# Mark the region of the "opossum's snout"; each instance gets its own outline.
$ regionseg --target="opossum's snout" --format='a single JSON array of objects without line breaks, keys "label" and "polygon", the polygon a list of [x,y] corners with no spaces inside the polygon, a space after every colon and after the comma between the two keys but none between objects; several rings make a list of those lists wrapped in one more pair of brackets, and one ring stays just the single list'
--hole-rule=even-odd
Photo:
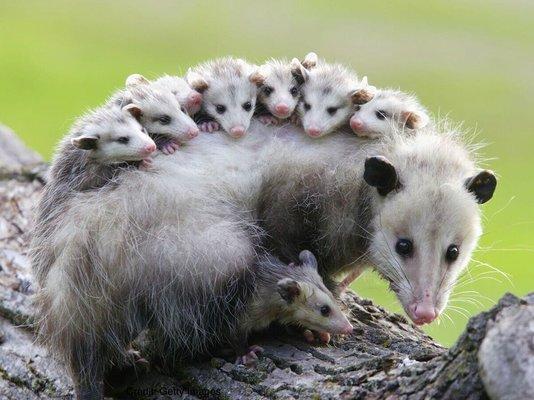
[{"label": "opossum's snout", "polygon": [[319,128],[315,126],[311,126],[306,128],[305,129],[306,133],[311,137],[315,137],[313,138],[319,137],[322,135],[323,131]]},{"label": "opossum's snout", "polygon": [[243,137],[246,133],[246,131],[244,127],[242,126],[233,126],[229,131],[230,136],[237,139]]},{"label": "opossum's snout", "polygon": [[152,142],[145,145],[141,148],[141,155],[146,156],[148,156],[153,153],[156,149],[157,148],[155,143],[153,142]]},{"label": "opossum's snout", "polygon": [[199,92],[195,91],[192,91],[188,96],[186,100],[186,104],[185,106],[187,110],[187,112],[191,115],[195,114],[199,112],[202,104],[202,96]]},{"label": "opossum's snout", "polygon": [[363,132],[365,127],[365,125],[363,121],[359,118],[354,115],[350,120],[350,126],[353,131],[358,132]]},{"label": "opossum's snout", "polygon": [[[435,306],[433,302],[426,299],[422,301],[416,301],[406,307],[406,311],[412,321],[417,325],[422,325],[433,322],[439,315],[439,311]],[[427,292],[426,296],[431,297]]]},{"label": "opossum's snout", "polygon": [[191,127],[186,134],[186,136],[188,139],[192,139],[199,135],[199,131],[198,127]]},{"label": "opossum's snout", "polygon": [[276,117],[282,118],[286,118],[290,115],[291,111],[290,107],[287,104],[283,103],[279,103],[274,106],[273,114],[274,113]]}]

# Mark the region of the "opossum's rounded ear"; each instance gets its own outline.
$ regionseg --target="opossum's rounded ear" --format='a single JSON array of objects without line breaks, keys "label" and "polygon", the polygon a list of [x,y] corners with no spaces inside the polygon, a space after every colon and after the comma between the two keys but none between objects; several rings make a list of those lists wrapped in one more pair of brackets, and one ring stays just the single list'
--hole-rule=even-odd
[{"label": "opossum's rounded ear", "polygon": [[385,196],[393,190],[398,188],[400,185],[395,167],[383,156],[376,156],[372,157],[368,157],[365,162],[364,177],[365,182],[371,186],[376,187],[379,194]]},{"label": "opossum's rounded ear", "polygon": [[71,141],[72,145],[80,149],[85,150],[93,150],[97,148],[98,137],[96,136],[88,135],[85,135],[77,137],[71,139]]},{"label": "opossum's rounded ear", "polygon": [[146,85],[150,84],[150,81],[143,76],[139,74],[133,74],[129,76],[128,76],[126,80],[125,85],[127,88],[131,88],[140,85]]},{"label": "opossum's rounded ear", "polygon": [[298,282],[290,278],[285,278],[280,280],[279,280],[277,284],[278,292],[283,299],[288,303],[292,303],[296,298],[300,296],[301,292],[300,286]]},{"label": "opossum's rounded ear", "polygon": [[371,86],[366,85],[366,86],[350,92],[349,95],[351,100],[353,104],[357,105],[361,105],[366,103],[373,99],[375,94],[375,89]]},{"label": "opossum's rounded ear", "polygon": [[135,119],[139,121],[142,115],[142,111],[140,107],[137,105],[133,103],[130,103],[123,107],[122,110],[127,112],[131,114]]},{"label": "opossum's rounded ear", "polygon": [[309,52],[305,57],[301,63],[303,67],[309,70],[314,68],[317,65],[318,61],[318,57],[316,53],[312,52]]},{"label": "opossum's rounded ear", "polygon": [[260,72],[260,71],[257,70],[255,71],[249,75],[249,81],[259,87],[262,86],[265,81],[266,78],[265,75]]},{"label": "opossum's rounded ear", "polygon": [[203,93],[207,88],[208,90],[209,85],[206,79],[202,76],[196,72],[190,70],[186,75],[186,80],[187,82],[191,87],[192,88],[200,93]]},{"label": "opossum's rounded ear", "polygon": [[417,129],[422,128],[427,125],[429,121],[429,117],[423,112],[409,111],[403,111],[401,114],[402,118],[405,122],[405,126],[410,129]]},{"label": "opossum's rounded ear", "polygon": [[466,187],[469,192],[474,194],[476,201],[480,204],[485,203],[491,199],[493,195],[496,188],[497,180],[495,175],[492,171],[488,170],[483,170],[475,176],[468,179],[465,184]]},{"label": "opossum's rounded ear", "polygon": [[302,265],[314,268],[316,271],[318,267],[318,263],[316,258],[313,254],[313,253],[308,250],[304,250],[300,252],[299,257],[300,262],[301,261]]},{"label": "opossum's rounded ear", "polygon": [[297,58],[293,58],[290,64],[291,73],[299,85],[303,84],[308,78],[308,72],[306,69]]}]

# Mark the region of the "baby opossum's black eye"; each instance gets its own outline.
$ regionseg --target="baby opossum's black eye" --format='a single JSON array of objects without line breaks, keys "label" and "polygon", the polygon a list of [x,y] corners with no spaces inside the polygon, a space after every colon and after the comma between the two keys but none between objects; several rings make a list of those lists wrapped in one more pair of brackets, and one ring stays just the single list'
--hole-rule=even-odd
[{"label": "baby opossum's black eye", "polygon": [[290,94],[294,97],[296,97],[298,94],[298,88],[295,86],[294,86],[290,88]]},{"label": "baby opossum's black eye", "polygon": [[304,108],[307,112],[308,111],[311,109],[311,105],[310,104],[305,102],[304,104]]},{"label": "baby opossum's black eye", "polygon": [[322,305],[324,306],[321,306],[320,311],[322,316],[327,317],[330,315],[331,311],[331,310],[330,306],[326,305]]},{"label": "baby opossum's black eye", "polygon": [[117,142],[123,144],[128,144],[130,139],[126,136],[122,136],[117,139]]},{"label": "baby opossum's black eye", "polygon": [[360,105],[356,105],[354,108],[354,111],[357,112],[361,110],[361,106]]},{"label": "baby opossum's black eye", "polygon": [[338,108],[336,107],[328,107],[327,110],[328,114],[331,116],[335,115],[336,111],[337,113]]},{"label": "baby opossum's black eye", "polygon": [[162,125],[166,125],[170,124],[171,120],[171,117],[168,115],[161,115],[158,119],[158,120]]},{"label": "baby opossum's black eye", "polygon": [[226,106],[222,105],[216,105],[216,109],[217,113],[222,114],[226,111]]},{"label": "baby opossum's black eye", "polygon": [[448,248],[445,256],[446,260],[450,263],[454,262],[458,257],[459,255],[459,249],[457,245],[453,244],[451,244]]},{"label": "baby opossum's black eye", "polygon": [[263,89],[264,94],[267,96],[269,96],[273,91],[274,93],[274,88],[270,86],[265,86]]},{"label": "baby opossum's black eye", "polygon": [[408,257],[412,255],[413,251],[413,242],[408,239],[399,239],[396,244],[396,245],[395,249],[398,254],[404,257]]},{"label": "baby opossum's black eye", "polygon": [[382,110],[379,110],[375,112],[376,118],[380,120],[384,120],[388,117],[388,113]]},{"label": "baby opossum's black eye", "polygon": [[251,110],[252,106],[251,102],[245,102],[242,106],[245,111],[247,111],[247,112]]}]

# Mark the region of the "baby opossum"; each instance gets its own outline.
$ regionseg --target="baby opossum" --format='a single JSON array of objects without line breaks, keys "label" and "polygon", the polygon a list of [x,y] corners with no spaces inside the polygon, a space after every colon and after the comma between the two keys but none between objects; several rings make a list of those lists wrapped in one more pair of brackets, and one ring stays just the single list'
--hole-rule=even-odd
[{"label": "baby opossum", "polygon": [[[300,326],[315,331],[337,334],[350,334],[353,328],[339,307],[331,292],[326,288],[317,270],[317,261],[311,252],[304,250],[299,255],[300,264],[284,264],[272,256],[265,256],[250,270],[250,285],[252,289],[251,297],[246,303],[244,314],[240,316],[238,326],[240,331],[237,338],[246,338],[250,332],[265,329],[273,322]],[[246,365],[255,358],[256,345],[252,351],[248,350],[238,359]]]},{"label": "baby opossum", "polygon": [[153,84],[141,75],[135,74],[129,76],[126,81],[126,89],[115,94],[107,104],[112,107],[119,107],[128,111],[146,130],[161,151],[165,154],[170,154],[177,150],[181,144],[198,136],[199,130],[195,123],[182,109],[177,99],[170,91]]},{"label": "baby opossum", "polygon": [[300,87],[304,82],[306,74],[305,69],[298,59],[294,58],[291,62],[284,60],[277,60],[273,59],[260,66],[258,71],[254,74],[253,79],[258,87],[258,105],[255,113],[260,121],[267,125],[272,124],[276,125],[291,117],[298,103],[300,95]]},{"label": "baby opossum", "polygon": [[256,105],[257,89],[255,79],[256,67],[241,59],[226,57],[201,64],[189,70],[185,78],[191,87],[203,95],[202,110],[194,117],[201,130],[211,132],[221,129],[234,138],[239,138],[245,135],[249,126]]},{"label": "baby opossum", "polygon": [[321,61],[316,65],[303,62],[307,65],[312,65],[304,74],[304,83],[301,88],[301,99],[297,109],[303,127],[308,136],[316,138],[326,135],[346,124],[353,112],[354,106],[366,103],[373,98],[374,88],[368,85],[366,77],[361,80],[351,71],[339,64],[329,64]]},{"label": "baby opossum", "polygon": [[153,81],[153,85],[171,91],[171,93],[175,95],[180,105],[182,105],[190,116],[193,116],[200,111],[202,104],[202,95],[191,87],[184,78],[176,76],[165,75]]},{"label": "baby opossum", "polygon": [[420,105],[415,96],[407,94],[397,90],[386,89],[388,90],[379,90],[369,102],[356,106],[354,114],[350,119],[350,126],[355,134],[362,137],[377,138],[405,128],[410,132],[415,129],[419,129],[425,127],[429,121],[428,114],[424,107]]}]

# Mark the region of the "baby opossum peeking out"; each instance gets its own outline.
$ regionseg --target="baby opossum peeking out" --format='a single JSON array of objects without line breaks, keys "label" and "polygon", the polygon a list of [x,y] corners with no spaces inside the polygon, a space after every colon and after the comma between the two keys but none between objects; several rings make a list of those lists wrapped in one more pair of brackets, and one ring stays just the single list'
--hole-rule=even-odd
[{"label": "baby opossum peeking out", "polygon": [[171,93],[175,95],[180,105],[184,107],[188,114],[192,116],[199,112],[202,104],[202,95],[191,87],[184,78],[176,76],[164,75],[153,82],[154,86],[162,88],[162,89],[171,91]]},{"label": "baby opossum peeking out", "polygon": [[[275,321],[284,325],[295,325],[320,332],[339,334],[350,334],[354,329],[336,302],[332,294],[325,286],[317,271],[318,267],[316,257],[310,252],[304,249],[299,256],[300,263],[286,265],[274,257],[266,256],[251,269],[249,285],[253,287],[250,301],[238,325],[242,332],[236,337],[247,337],[250,332],[265,329]],[[255,352],[262,349],[254,345],[245,351],[237,360],[247,365],[256,358]]]},{"label": "baby opossum peeking out", "polygon": [[317,138],[328,134],[346,124],[353,112],[354,106],[366,103],[373,98],[375,89],[367,84],[366,77],[360,81],[355,74],[340,64],[329,64],[321,61],[316,64],[304,61],[304,65],[309,65],[304,74],[304,83],[301,88],[301,99],[298,107],[298,111],[304,131],[311,137]]},{"label": "baby opossum peeking out", "polygon": [[273,59],[260,66],[258,71],[253,76],[253,80],[258,87],[258,105],[256,114],[261,122],[268,125],[271,124],[276,125],[291,117],[298,103],[300,96],[300,86],[304,83],[306,74],[305,68],[298,59],[294,58],[291,62],[284,60],[277,60]]},{"label": "baby opossum peeking out", "polygon": [[185,78],[191,87],[203,95],[202,110],[194,117],[201,130],[211,132],[221,129],[234,138],[239,138],[245,135],[250,124],[256,104],[257,88],[254,80],[256,67],[241,59],[226,57],[201,64],[189,70]]},{"label": "baby opossum peeking out", "polygon": [[379,90],[369,102],[356,106],[354,114],[350,119],[350,126],[354,133],[360,137],[377,138],[404,129],[408,132],[425,127],[429,121],[429,117],[425,108],[420,104],[415,96],[407,94],[397,90],[386,89],[388,90]]},{"label": "baby opossum peeking out", "polygon": [[184,143],[198,136],[199,130],[194,121],[186,114],[176,98],[170,91],[153,84],[141,75],[135,74],[129,76],[126,81],[126,90],[119,91],[108,103],[113,107],[119,107],[129,112],[146,130],[161,151],[165,154],[172,154]]}]

